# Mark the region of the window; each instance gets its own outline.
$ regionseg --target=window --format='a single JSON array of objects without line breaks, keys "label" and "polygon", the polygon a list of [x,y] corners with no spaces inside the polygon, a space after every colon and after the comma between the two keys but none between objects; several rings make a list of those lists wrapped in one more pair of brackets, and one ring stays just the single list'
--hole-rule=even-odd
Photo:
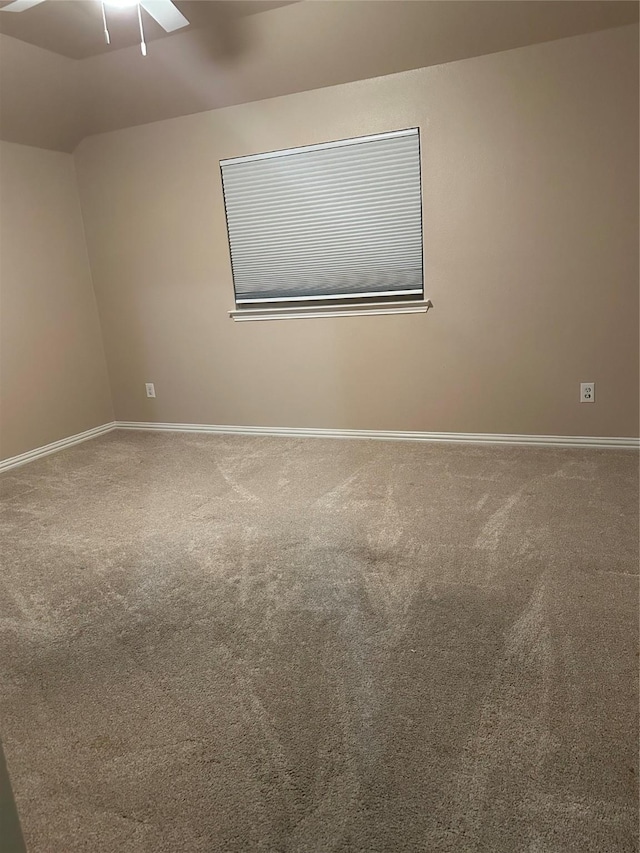
[{"label": "window", "polygon": [[233,319],[265,319],[349,313],[383,313],[425,310],[423,279],[422,223],[419,130],[417,128],[220,161],[236,304]]}]

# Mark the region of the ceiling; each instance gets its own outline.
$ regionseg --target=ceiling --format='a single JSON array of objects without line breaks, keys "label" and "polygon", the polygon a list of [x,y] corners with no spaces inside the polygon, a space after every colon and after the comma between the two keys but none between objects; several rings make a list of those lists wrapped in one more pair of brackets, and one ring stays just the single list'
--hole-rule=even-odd
[{"label": "ceiling", "polygon": [[[140,43],[136,7],[117,8],[106,6],[106,14],[112,45],[106,45],[103,36],[102,12],[100,0],[49,0],[20,13],[0,14],[0,32],[28,43],[73,59],[81,59]],[[228,31],[239,18],[291,4],[291,0],[185,0],[176,0],[175,4],[190,22],[190,26],[175,32],[198,28]],[[142,14],[146,42],[171,36],[143,10]],[[0,8],[9,4],[13,0],[1,0]]]},{"label": "ceiling", "polygon": [[[144,58],[139,51],[137,26],[122,12],[121,27],[110,26],[113,46],[106,52],[99,18],[95,35],[89,23],[99,7],[97,0],[48,0],[40,6],[14,15],[0,12],[0,26],[7,27],[6,18],[20,19],[21,36],[0,34],[0,137],[8,141],[71,152],[85,136],[237,104],[425,67],[638,22],[639,3],[628,0],[390,0],[308,0],[288,4],[202,0],[177,3],[194,25],[155,39]],[[73,19],[73,26],[65,31],[64,21]]]}]

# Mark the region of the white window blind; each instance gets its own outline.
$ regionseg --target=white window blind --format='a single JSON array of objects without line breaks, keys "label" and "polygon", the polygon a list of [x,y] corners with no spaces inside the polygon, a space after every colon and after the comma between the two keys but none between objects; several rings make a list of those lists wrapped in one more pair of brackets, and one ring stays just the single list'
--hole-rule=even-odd
[{"label": "white window blind", "polygon": [[423,269],[419,131],[413,129],[221,161],[221,166],[236,303],[239,308],[257,308],[256,304],[322,300],[327,301],[364,298],[423,298]]}]

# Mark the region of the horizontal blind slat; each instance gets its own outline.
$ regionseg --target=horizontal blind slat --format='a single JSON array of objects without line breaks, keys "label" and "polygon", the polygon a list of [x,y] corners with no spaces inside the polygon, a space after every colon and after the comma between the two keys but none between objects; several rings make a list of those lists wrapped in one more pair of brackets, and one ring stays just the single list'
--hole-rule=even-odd
[{"label": "horizontal blind slat", "polygon": [[338,182],[344,178],[355,181],[374,173],[382,178],[402,177],[413,173],[415,164],[407,160],[400,161],[389,157],[378,161],[366,164],[366,168],[360,163],[359,168],[355,169],[353,163],[339,163],[332,166],[330,175],[327,175],[327,167],[323,164],[308,164],[304,169],[300,166],[279,173],[248,175],[225,175],[226,184],[234,190],[241,191],[254,188],[270,188],[278,185],[282,182],[296,184],[313,181],[320,175],[329,182]]},{"label": "horizontal blind slat", "polygon": [[274,196],[265,195],[261,199],[233,200],[227,205],[227,214],[229,219],[235,222],[252,220],[258,223],[291,215],[298,212],[316,216],[320,219],[327,215],[338,216],[344,219],[354,216],[360,216],[363,209],[371,211],[371,215],[380,215],[388,211],[390,206],[399,211],[404,210],[409,211],[414,215],[420,211],[421,203],[421,193],[412,186],[394,188],[393,192],[384,188],[333,192],[321,192],[298,195],[291,193]]},{"label": "horizontal blind slat", "polygon": [[229,215],[249,216],[270,215],[283,212],[288,208],[297,208],[310,211],[333,208],[337,210],[354,210],[367,205],[382,206],[387,201],[396,205],[410,207],[420,204],[420,192],[413,186],[407,183],[407,186],[395,186],[391,189],[383,187],[379,188],[366,187],[361,189],[349,187],[334,191],[325,190],[305,193],[297,192],[282,193],[278,195],[265,194],[261,199],[250,197],[243,199],[233,199],[228,203],[227,210]]},{"label": "horizontal blind slat", "polygon": [[[418,134],[416,128],[416,133],[409,136],[375,140],[368,138],[360,138],[361,145],[355,145],[345,146],[338,155],[331,144],[319,147],[312,151],[304,150],[290,151],[287,155],[287,163],[292,164],[303,162],[317,162],[326,161],[331,158],[332,162],[341,162],[354,158],[360,161],[381,155],[388,150],[398,153],[406,149],[413,150],[418,146]],[[282,162],[282,158],[278,157],[269,158],[269,162],[265,163],[250,154],[243,158],[239,158],[233,163],[226,161],[221,161],[221,168],[230,172],[235,172],[237,166],[245,173],[262,170],[262,173],[273,168],[278,168],[278,164]]]},{"label": "horizontal blind slat", "polygon": [[[289,276],[272,274],[266,279],[272,288],[286,287],[290,289],[296,289],[315,288],[318,283],[332,283],[336,285],[340,284],[346,287],[365,285],[374,281],[385,285],[385,289],[392,289],[397,286],[416,286],[420,283],[421,269],[417,267],[413,269],[399,269],[389,271],[385,269],[375,268],[354,272],[350,270],[341,271],[337,270],[329,274],[319,274],[307,275],[303,270]],[[265,280],[263,276],[247,277],[243,282],[243,286],[239,293],[261,289]]]},{"label": "horizontal blind slat", "polygon": [[307,255],[303,263],[298,256],[291,254],[287,257],[283,256],[266,258],[263,262],[260,258],[248,259],[242,258],[235,261],[235,266],[238,271],[250,272],[254,269],[264,275],[265,270],[291,269],[295,270],[327,267],[329,270],[334,263],[336,267],[353,266],[361,266],[371,264],[390,269],[410,266],[421,260],[421,250],[417,248],[413,250],[407,250],[390,260],[386,251],[382,249],[368,253],[344,253]]},{"label": "horizontal blind slat", "polygon": [[[372,239],[368,242],[363,240],[357,249],[351,248],[348,238],[341,242],[333,241],[317,246],[305,246],[305,255],[308,259],[325,258],[369,257],[372,253],[383,255],[391,249],[396,254],[402,253],[402,258],[408,253],[420,255],[422,250],[418,240],[409,242],[403,235],[399,237],[393,235],[381,245],[375,243]],[[280,259],[291,258],[299,262],[300,254],[300,244],[291,244],[284,242],[279,242],[274,245],[265,248],[257,247],[245,250],[241,256],[237,257],[234,263],[260,263],[267,264]]]},{"label": "horizontal blind slat", "polygon": [[[229,241],[233,244],[235,240],[239,247],[244,243],[248,245],[259,244],[260,240],[270,242],[278,237],[284,240],[300,237],[303,242],[311,235],[317,235],[317,243],[332,237],[348,238],[353,239],[348,222],[342,223],[343,227],[337,229],[328,223],[323,227],[321,223],[316,225],[310,219],[306,219],[294,230],[293,224],[286,232],[278,223],[260,229],[259,236],[253,237],[254,233],[250,226],[235,226],[234,231],[235,236]],[[403,231],[402,227],[405,222],[414,223],[416,214],[403,213],[390,217],[388,222],[380,220],[374,232],[370,229],[368,233],[381,237],[385,237]]]},{"label": "horizontal blind slat", "polygon": [[298,217],[304,217],[305,221],[316,221],[320,224],[328,226],[333,222],[339,223],[344,226],[354,223],[363,222],[365,215],[369,221],[373,222],[377,219],[382,221],[391,220],[396,216],[403,215],[415,218],[419,213],[419,204],[413,209],[402,203],[395,203],[391,200],[380,209],[373,209],[369,203],[352,202],[350,209],[337,210],[333,212],[330,205],[325,206],[319,205],[316,210],[297,211],[290,208],[276,209],[267,215],[257,215],[250,212],[239,214],[228,215],[229,224],[235,228],[252,224],[257,229],[284,221],[291,228],[295,228]]}]

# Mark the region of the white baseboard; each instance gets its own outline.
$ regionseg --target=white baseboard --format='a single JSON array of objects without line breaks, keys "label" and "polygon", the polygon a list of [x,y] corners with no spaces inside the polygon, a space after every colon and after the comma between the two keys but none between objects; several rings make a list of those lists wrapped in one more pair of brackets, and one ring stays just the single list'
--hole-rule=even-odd
[{"label": "white baseboard", "polygon": [[0,461],[0,472],[6,471],[80,443],[112,431],[116,426],[115,422],[110,422],[69,437],[62,439],[52,443]]},{"label": "white baseboard", "polygon": [[14,468],[107,433],[115,429],[129,430],[261,436],[358,439],[434,442],[552,447],[622,449],[640,449],[640,438],[573,436],[523,435],[469,433],[453,433],[297,428],[165,423],[114,421],[18,455],[0,461],[0,473]]},{"label": "white baseboard", "polygon": [[533,435],[481,434],[363,430],[354,430],[272,427],[164,423],[115,421],[115,429],[153,431],[188,432],[193,433],[293,437],[338,438],[460,443],[534,446],[554,447],[640,449],[640,438]]}]

